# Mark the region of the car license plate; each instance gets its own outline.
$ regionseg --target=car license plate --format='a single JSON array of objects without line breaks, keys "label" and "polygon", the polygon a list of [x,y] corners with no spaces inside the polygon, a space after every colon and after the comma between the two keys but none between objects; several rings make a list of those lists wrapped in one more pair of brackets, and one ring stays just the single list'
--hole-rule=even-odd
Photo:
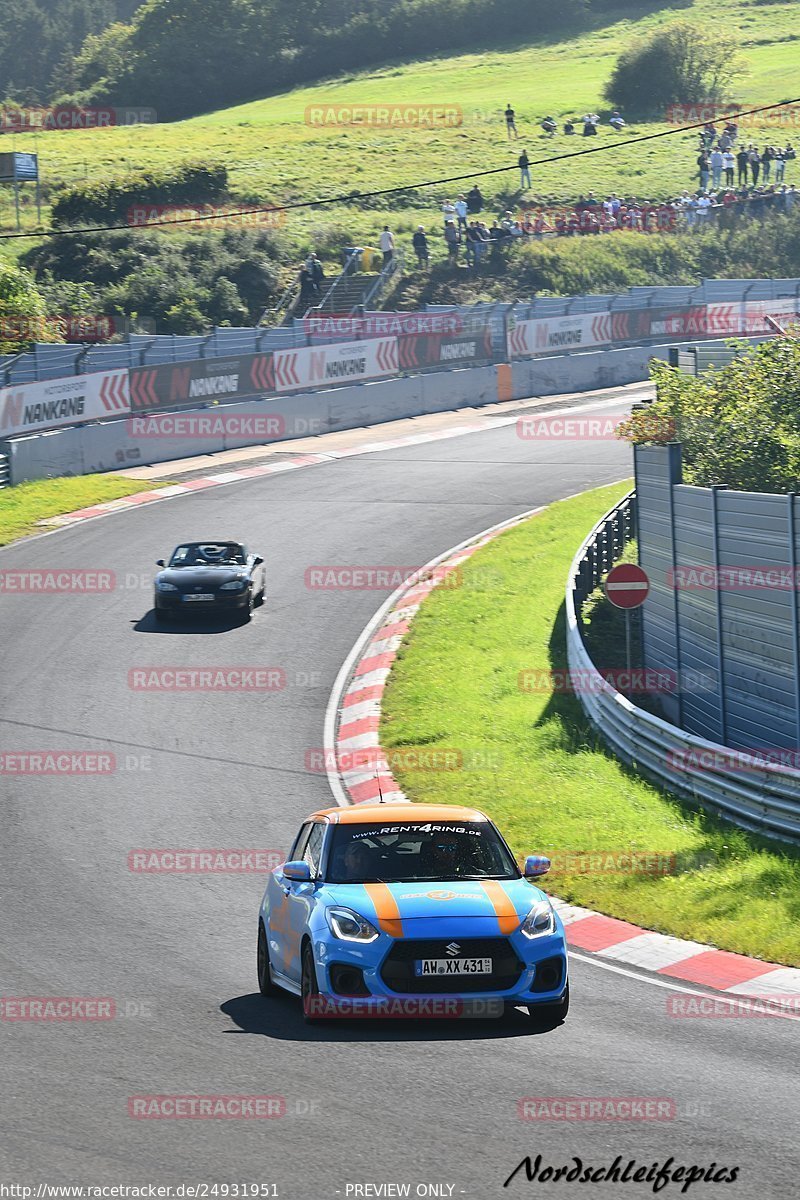
[{"label": "car license plate", "polygon": [[199,601],[213,601],[215,598],[213,594],[188,594],[183,596],[184,602]]},{"label": "car license plate", "polygon": [[492,968],[492,958],[460,958],[456,959],[431,959],[415,960],[415,976],[443,975],[454,975],[465,974],[474,975],[491,974]]}]

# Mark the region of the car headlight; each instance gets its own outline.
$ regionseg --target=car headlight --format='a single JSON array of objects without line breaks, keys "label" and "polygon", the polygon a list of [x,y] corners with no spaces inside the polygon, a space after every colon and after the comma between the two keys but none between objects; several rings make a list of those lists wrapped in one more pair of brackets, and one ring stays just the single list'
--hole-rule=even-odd
[{"label": "car headlight", "polygon": [[238,579],[221,585],[220,590],[231,590],[231,591],[244,589],[248,584],[248,579]]},{"label": "car headlight", "polygon": [[156,588],[161,591],[178,591],[177,586],[173,584],[166,581],[156,580]]},{"label": "car headlight", "polygon": [[555,913],[549,901],[544,899],[532,908],[521,927],[521,932],[527,937],[532,939],[555,932]]},{"label": "car headlight", "polygon": [[326,910],[326,917],[329,927],[336,938],[346,941],[359,942],[372,942],[380,936],[378,930],[367,920],[355,911],[345,907],[334,907]]}]

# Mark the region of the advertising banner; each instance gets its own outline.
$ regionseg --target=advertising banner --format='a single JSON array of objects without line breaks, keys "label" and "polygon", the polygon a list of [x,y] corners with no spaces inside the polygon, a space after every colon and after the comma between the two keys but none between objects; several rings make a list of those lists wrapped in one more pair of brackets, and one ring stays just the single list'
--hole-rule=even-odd
[{"label": "advertising banner", "polygon": [[118,370],[11,386],[0,389],[0,438],[72,425],[125,414],[130,411],[130,405],[127,370]]},{"label": "advertising banner", "polygon": [[508,334],[508,352],[511,357],[542,355],[604,346],[613,341],[612,314],[608,312],[599,312],[520,321],[510,328]]},{"label": "advertising banner", "polygon": [[283,350],[274,352],[274,365],[275,385],[277,391],[287,391],[330,386],[340,383],[354,382],[396,374],[399,368],[397,339],[392,337],[309,347],[296,350]]},{"label": "advertising banner", "polygon": [[197,408],[205,404],[273,393],[275,389],[272,353],[264,353],[192,361],[137,368],[130,371],[130,389],[131,409],[135,412],[163,409]]},{"label": "advertising banner", "polygon": [[769,315],[775,317],[781,324],[792,323],[792,319],[796,317],[798,303],[795,298],[790,297],[782,299],[711,304],[707,306],[708,319],[707,331],[710,336],[720,336],[744,334],[762,334],[767,335],[772,332],[765,322],[765,316]]},{"label": "advertising banner", "polygon": [[438,367],[472,365],[478,362],[491,361],[493,357],[491,329],[486,326],[472,334],[448,335],[444,334],[408,335],[399,338],[399,361],[401,370],[411,370]]}]

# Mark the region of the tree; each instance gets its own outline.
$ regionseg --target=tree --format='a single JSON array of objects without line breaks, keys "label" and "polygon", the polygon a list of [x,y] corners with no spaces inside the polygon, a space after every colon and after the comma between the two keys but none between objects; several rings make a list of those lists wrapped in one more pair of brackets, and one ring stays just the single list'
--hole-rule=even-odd
[{"label": "tree", "polygon": [[676,22],[636,41],[621,54],[604,91],[605,98],[617,108],[643,116],[663,112],[668,106],[725,100],[728,87],[735,76],[745,69],[736,52],[736,42],[718,31],[687,22]]},{"label": "tree", "polygon": [[59,342],[64,340],[53,321],[48,320],[46,304],[36,285],[33,275],[25,269],[10,263],[0,261],[0,354],[13,354],[28,348],[35,342]]}]

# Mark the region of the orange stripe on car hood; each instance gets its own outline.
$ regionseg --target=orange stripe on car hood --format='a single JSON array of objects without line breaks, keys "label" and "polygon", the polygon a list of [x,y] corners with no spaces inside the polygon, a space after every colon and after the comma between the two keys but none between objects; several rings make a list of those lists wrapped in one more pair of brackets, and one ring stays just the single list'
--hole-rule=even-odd
[{"label": "orange stripe on car hood", "polygon": [[479,882],[491,903],[498,921],[501,933],[506,934],[513,933],[519,926],[521,922],[514,905],[499,882],[495,880],[488,880]]},{"label": "orange stripe on car hood", "polygon": [[379,925],[382,931],[395,938],[402,938],[403,934],[402,925],[399,908],[388,886],[382,883],[364,884],[365,889],[375,908]]}]

